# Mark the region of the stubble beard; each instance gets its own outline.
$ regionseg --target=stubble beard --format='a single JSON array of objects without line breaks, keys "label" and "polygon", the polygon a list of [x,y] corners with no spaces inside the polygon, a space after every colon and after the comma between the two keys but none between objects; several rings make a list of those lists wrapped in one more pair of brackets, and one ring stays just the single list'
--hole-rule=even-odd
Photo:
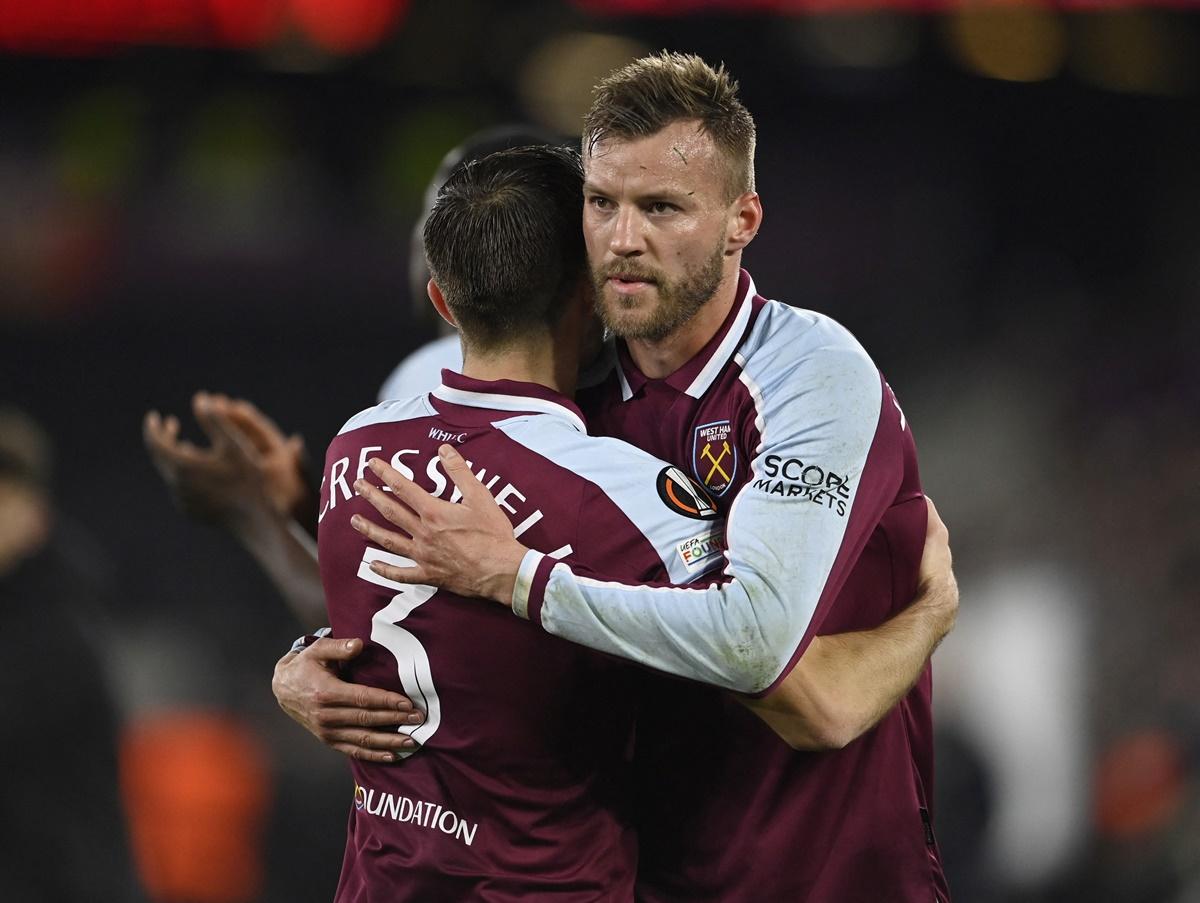
[{"label": "stubble beard", "polygon": [[[717,292],[723,277],[724,242],[722,242],[705,262],[676,280],[669,279],[658,270],[632,261],[616,261],[593,272],[596,294],[596,310],[607,331],[619,337],[658,343],[691,319]],[[608,290],[607,281],[616,272],[655,284],[659,302],[645,314],[636,313],[638,299],[617,294]]]}]

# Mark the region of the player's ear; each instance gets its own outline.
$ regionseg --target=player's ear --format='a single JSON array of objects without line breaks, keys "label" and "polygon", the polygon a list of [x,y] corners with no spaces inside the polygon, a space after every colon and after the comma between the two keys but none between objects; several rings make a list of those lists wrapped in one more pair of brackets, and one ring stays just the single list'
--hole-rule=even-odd
[{"label": "player's ear", "polygon": [[438,314],[448,323],[453,327],[457,329],[458,325],[446,302],[445,298],[440,288],[432,278],[427,282],[427,293]]},{"label": "player's ear", "polygon": [[751,242],[756,235],[761,225],[763,217],[763,209],[758,194],[753,191],[746,191],[734,200],[730,207],[730,213],[726,244],[726,253],[738,252]]}]

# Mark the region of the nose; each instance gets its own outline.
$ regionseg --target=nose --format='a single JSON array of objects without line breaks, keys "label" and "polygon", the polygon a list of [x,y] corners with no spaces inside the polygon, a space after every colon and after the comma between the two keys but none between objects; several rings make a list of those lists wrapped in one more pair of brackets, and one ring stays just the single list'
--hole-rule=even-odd
[{"label": "nose", "polygon": [[645,245],[645,239],[642,219],[637,208],[632,205],[623,205],[618,211],[614,222],[610,240],[610,251],[615,255],[621,257],[634,257],[643,253]]}]

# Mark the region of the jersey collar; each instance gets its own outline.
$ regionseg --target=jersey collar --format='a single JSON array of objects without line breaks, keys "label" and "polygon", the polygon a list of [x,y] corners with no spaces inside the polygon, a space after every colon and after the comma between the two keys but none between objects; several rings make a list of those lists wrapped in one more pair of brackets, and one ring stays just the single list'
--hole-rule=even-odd
[{"label": "jersey collar", "polygon": [[[708,390],[741,343],[751,319],[756,289],[748,271],[740,270],[736,301],[719,329],[700,351],[674,372],[661,381],[678,391],[699,400]],[[622,400],[626,401],[649,381],[634,363],[624,342],[618,342],[616,374],[621,388]]]},{"label": "jersey collar", "polygon": [[511,380],[485,381],[471,378],[447,369],[442,369],[442,384],[430,392],[433,397],[452,404],[482,409],[551,415],[565,420],[581,433],[587,433],[586,422],[580,410],[572,400],[540,384]]}]

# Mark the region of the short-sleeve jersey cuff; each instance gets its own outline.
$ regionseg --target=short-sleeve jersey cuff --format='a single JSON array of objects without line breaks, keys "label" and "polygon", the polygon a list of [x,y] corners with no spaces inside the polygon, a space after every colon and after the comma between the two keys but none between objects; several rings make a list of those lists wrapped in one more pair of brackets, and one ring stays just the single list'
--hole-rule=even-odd
[{"label": "short-sleeve jersey cuff", "polygon": [[329,636],[332,631],[332,627],[323,627],[310,634],[304,635],[296,639],[288,652],[295,654],[300,652],[320,639]]},{"label": "short-sleeve jersey cuff", "polygon": [[512,611],[520,617],[528,619],[529,615],[528,611],[530,595],[538,567],[546,556],[542,553],[531,549],[526,552],[519,567],[514,587],[512,602]]}]

